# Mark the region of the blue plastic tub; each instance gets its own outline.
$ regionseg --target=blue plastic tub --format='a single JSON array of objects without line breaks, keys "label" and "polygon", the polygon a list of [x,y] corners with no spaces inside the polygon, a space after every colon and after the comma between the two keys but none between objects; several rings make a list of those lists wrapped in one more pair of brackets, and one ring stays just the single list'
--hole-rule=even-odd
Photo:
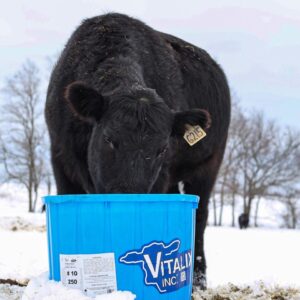
[{"label": "blue plastic tub", "polygon": [[193,262],[194,250],[195,222],[195,213],[199,200],[197,196],[177,194],[172,195],[168,194],[109,194],[101,195],[89,194],[82,195],[45,196],[44,201],[46,205],[50,279],[61,281],[66,285],[83,290],[87,296],[92,296],[117,290],[128,290],[135,294],[138,300],[190,300],[192,291]]}]

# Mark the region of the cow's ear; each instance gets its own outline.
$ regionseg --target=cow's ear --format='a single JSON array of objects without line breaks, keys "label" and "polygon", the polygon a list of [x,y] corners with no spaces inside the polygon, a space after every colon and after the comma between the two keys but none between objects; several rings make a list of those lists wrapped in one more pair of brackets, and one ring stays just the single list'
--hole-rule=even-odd
[{"label": "cow's ear", "polygon": [[107,107],[107,103],[100,93],[99,93],[94,89],[86,85],[85,83],[76,81],[68,85],[65,91],[65,98],[70,108],[76,116],[85,121],[92,122],[96,122],[100,120],[103,114]]},{"label": "cow's ear", "polygon": [[188,125],[194,126],[195,125],[199,125],[202,129],[206,129],[210,127],[211,123],[211,120],[210,115],[207,110],[199,109],[192,109],[187,111],[177,112],[174,115],[174,121],[172,131],[172,135],[175,136],[183,136],[185,132]]}]

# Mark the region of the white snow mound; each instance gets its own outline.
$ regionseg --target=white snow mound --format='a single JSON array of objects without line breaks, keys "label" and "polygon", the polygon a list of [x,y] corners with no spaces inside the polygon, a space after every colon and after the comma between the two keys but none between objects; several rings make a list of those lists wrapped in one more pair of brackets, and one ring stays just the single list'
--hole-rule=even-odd
[{"label": "white snow mound", "polygon": [[87,300],[91,299],[96,300],[133,300],[137,297],[131,293],[126,291],[123,292],[119,291],[109,294],[104,295],[100,295],[95,298],[91,298],[86,296],[79,290],[74,289],[70,289],[64,286],[59,282],[52,281],[48,280],[48,273],[44,273],[38,277],[34,278],[30,281],[23,294],[22,300],[70,300]]}]

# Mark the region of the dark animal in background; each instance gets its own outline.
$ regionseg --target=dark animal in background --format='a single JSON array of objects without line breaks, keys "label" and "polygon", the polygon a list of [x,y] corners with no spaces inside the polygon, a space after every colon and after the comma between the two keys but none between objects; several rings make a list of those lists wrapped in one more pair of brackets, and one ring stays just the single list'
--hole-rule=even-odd
[{"label": "dark animal in background", "polygon": [[238,220],[240,229],[244,229],[248,228],[249,224],[249,215],[247,213],[243,213],[239,216]]},{"label": "dark animal in background", "polygon": [[[201,199],[197,215],[194,283],[203,288],[206,284],[206,264],[203,239],[208,213],[208,201],[223,157],[230,118],[230,94],[225,75],[217,63],[203,50],[176,37],[154,30],[138,20],[119,14],[108,14],[85,20],[72,35],[53,70],[48,89],[46,108],[46,118],[51,141],[52,162],[58,194],[107,193],[178,193],[178,183],[183,181],[185,193],[199,195]],[[201,126],[207,133],[207,137],[191,147],[183,138],[187,124]]]}]

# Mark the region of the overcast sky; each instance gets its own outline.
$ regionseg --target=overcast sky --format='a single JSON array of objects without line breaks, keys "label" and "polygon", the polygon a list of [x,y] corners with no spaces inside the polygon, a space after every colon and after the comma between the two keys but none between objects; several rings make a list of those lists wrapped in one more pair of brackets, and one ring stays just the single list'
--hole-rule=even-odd
[{"label": "overcast sky", "polygon": [[70,0],[66,1],[56,0],[1,0],[0,9],[0,85],[3,85],[4,79],[13,74],[27,58],[38,62],[41,66],[46,67],[45,57],[54,55],[60,52],[72,32],[80,23],[82,19],[112,11],[126,13],[142,20],[156,29],[170,33],[188,41],[208,51],[222,66],[228,77],[231,88],[240,100],[244,107],[263,109],[269,117],[279,120],[283,124],[300,127],[300,0],[246,0],[209,0],[203,1],[179,0],[137,0],[133,1],[117,0],[102,1],[98,0]]}]

